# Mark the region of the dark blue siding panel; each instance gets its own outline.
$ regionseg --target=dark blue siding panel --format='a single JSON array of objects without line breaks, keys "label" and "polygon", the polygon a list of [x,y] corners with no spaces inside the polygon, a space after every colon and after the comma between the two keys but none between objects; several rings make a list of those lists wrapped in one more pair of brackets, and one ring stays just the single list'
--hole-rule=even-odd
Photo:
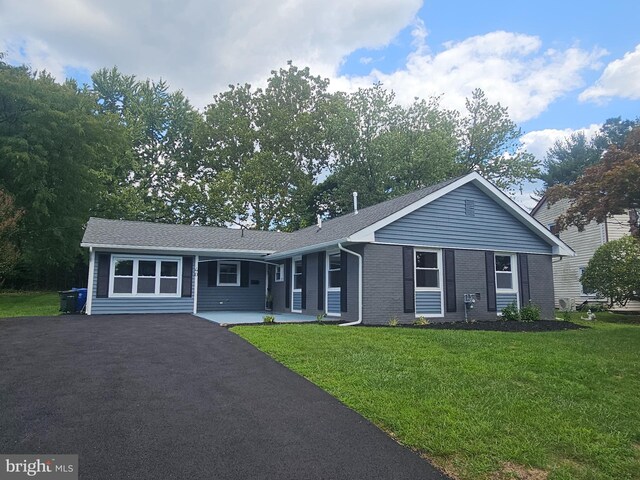
[{"label": "dark blue siding panel", "polygon": [[509,305],[514,302],[515,302],[517,306],[517,294],[513,293],[497,293],[496,297],[497,303],[497,310],[499,313],[503,309]]},{"label": "dark blue siding panel", "polygon": [[[551,254],[552,247],[474,185],[466,184],[425,206],[382,228],[375,233],[375,240],[379,242],[412,245],[428,245],[442,247]],[[465,200],[474,200],[474,216],[465,215]]]},{"label": "dark blue siding panel", "polygon": [[415,291],[415,297],[416,307],[415,312],[416,314],[433,315],[442,315],[442,296],[441,292],[421,291]]},{"label": "dark blue siding panel", "polygon": [[339,290],[337,291],[329,291],[327,295],[328,295],[328,299],[327,312],[330,314],[340,314],[341,310],[340,305],[341,294]]},{"label": "dark blue siding panel", "polygon": [[198,293],[198,311],[234,310],[235,311],[265,311],[265,285],[266,273],[265,264],[252,262],[248,262],[244,264],[249,266],[248,287],[234,286],[222,286],[208,287],[208,270],[206,266],[208,262],[201,262],[199,270]]},{"label": "dark blue siding panel", "polygon": [[293,297],[292,310],[302,310],[302,292],[295,291],[294,293],[293,291]]}]

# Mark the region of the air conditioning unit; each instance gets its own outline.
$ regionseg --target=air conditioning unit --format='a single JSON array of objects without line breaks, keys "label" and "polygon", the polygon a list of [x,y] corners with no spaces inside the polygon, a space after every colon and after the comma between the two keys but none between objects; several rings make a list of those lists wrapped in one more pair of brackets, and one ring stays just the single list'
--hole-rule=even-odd
[{"label": "air conditioning unit", "polygon": [[564,298],[560,298],[558,301],[559,307],[561,311],[575,311],[575,299],[572,297],[566,297]]}]

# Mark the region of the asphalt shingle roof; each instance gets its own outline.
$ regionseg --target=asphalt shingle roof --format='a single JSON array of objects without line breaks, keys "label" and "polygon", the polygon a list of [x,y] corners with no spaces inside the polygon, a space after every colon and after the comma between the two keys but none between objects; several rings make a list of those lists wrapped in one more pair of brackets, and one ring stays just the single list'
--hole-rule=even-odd
[{"label": "asphalt shingle roof", "polygon": [[393,214],[432,193],[456,181],[458,177],[389,200],[360,210],[358,214],[351,213],[325,221],[320,229],[315,225],[292,233],[252,230],[245,230],[217,227],[192,226],[91,218],[87,225],[82,243],[92,245],[172,248],[186,250],[192,249],[203,250],[245,250],[279,252],[297,249],[341,240]]}]

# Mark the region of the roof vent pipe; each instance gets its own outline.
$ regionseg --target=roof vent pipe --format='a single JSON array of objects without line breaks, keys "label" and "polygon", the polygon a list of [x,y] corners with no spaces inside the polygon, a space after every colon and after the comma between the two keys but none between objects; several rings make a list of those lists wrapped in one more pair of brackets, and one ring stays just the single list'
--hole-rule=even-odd
[{"label": "roof vent pipe", "polygon": [[317,217],[317,223],[318,229],[321,229],[322,227],[322,219],[320,214],[318,214]]},{"label": "roof vent pipe", "polygon": [[358,214],[358,199],[357,201],[358,196],[358,192],[353,192],[353,198],[354,210],[354,214]]}]

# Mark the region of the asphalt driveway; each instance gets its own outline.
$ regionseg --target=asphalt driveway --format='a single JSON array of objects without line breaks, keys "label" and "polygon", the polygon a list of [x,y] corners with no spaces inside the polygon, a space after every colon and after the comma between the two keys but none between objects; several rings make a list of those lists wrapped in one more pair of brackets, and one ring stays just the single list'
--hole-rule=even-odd
[{"label": "asphalt driveway", "polygon": [[317,387],[276,362],[234,334],[209,321],[188,315],[122,315],[114,316],[30,318],[0,320],[0,453],[79,454],[79,470],[81,479],[413,479],[445,479],[423,459],[398,444],[373,425]]}]

